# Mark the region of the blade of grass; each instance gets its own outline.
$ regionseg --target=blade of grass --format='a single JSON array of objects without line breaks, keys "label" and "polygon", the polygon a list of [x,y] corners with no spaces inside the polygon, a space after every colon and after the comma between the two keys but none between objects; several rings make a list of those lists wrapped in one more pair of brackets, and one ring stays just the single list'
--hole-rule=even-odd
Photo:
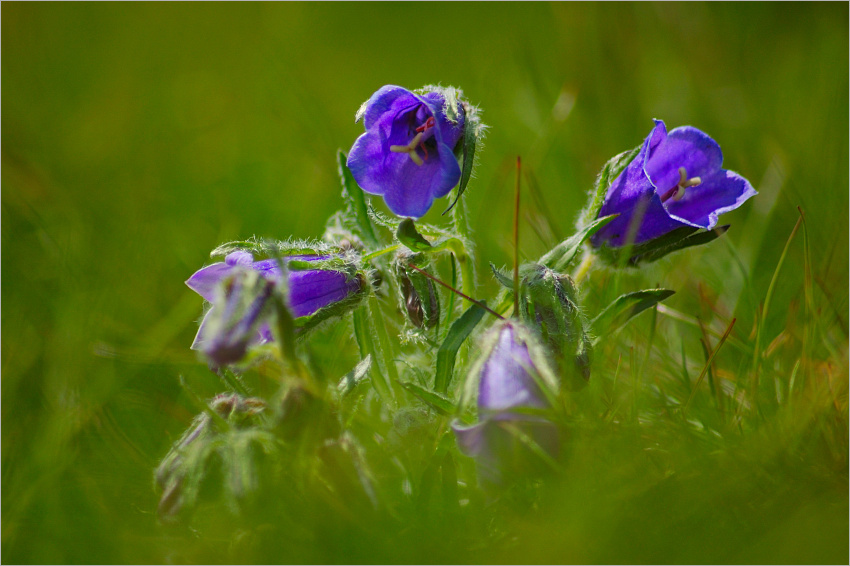
[{"label": "blade of grass", "polygon": [[787,241],[776,267],[764,299],[764,305],[761,316],[758,323],[753,354],[752,371],[752,384],[751,399],[755,405],[758,395],[759,375],[762,355],[761,348],[761,341],[762,329],[767,319],[770,303],[780,271],[788,252],[790,245],[796,234],[802,222],[802,216],[796,223]]},{"label": "blade of grass", "polygon": [[710,365],[730,334],[737,319],[732,319],[725,332],[707,360],[701,373],[689,396],[689,397],[682,409],[683,417],[686,412],[708,370]]}]

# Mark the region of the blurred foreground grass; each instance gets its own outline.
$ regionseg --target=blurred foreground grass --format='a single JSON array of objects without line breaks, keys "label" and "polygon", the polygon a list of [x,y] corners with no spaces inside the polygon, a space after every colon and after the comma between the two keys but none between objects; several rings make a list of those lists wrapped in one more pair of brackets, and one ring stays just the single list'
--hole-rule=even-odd
[{"label": "blurred foreground grass", "polygon": [[[847,356],[848,314],[848,13],[847,4],[425,4],[215,4],[2,4],[2,542],[4,562],[848,562]],[[395,513],[341,507],[314,487],[267,495],[252,524],[238,523],[219,506],[200,512],[194,532],[156,524],[152,470],[195,411],[177,383],[179,374],[206,396],[222,387],[189,350],[201,301],[182,284],[220,242],[249,236],[316,237],[339,202],[334,157],[362,131],[352,118],[360,103],[384,83],[413,87],[438,82],[462,87],[492,128],[467,200],[477,232],[479,267],[510,262],[511,162],[520,153],[544,199],[525,198],[521,253],[531,260],[568,233],[594,175],[611,155],[640,143],[656,116],[674,127],[691,123],[720,141],[727,167],[748,176],[761,195],[722,219],[733,227],[724,238],[697,252],[679,254],[617,281],[607,272],[594,272],[587,288],[590,305],[605,304],[616,292],[660,285],[678,291],[657,314],[645,314],[599,351],[590,388],[574,396],[575,425],[565,472],[541,488],[538,508],[512,506],[508,497],[496,510],[473,499],[453,522],[399,499]],[[310,342],[328,377],[341,376],[357,362],[349,331],[341,324]],[[697,388],[705,357],[735,317],[734,330]],[[799,217],[798,205],[806,215],[778,272],[779,259]],[[776,281],[757,344],[757,325],[775,272]],[[491,280],[481,276],[480,296],[496,290]]]}]

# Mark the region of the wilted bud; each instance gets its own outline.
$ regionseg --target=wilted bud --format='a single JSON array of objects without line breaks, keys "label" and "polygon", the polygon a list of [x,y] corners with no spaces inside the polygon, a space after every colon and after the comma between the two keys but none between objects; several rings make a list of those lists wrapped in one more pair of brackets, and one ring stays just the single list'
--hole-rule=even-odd
[{"label": "wilted bud", "polygon": [[486,486],[503,484],[506,480],[532,471],[540,465],[540,453],[553,457],[558,451],[558,431],[554,424],[544,416],[556,394],[557,384],[545,352],[532,333],[517,321],[505,321],[496,325],[486,336],[482,348],[482,357],[472,369],[466,395],[477,382],[478,424],[467,427],[453,424],[459,448],[467,455],[476,458],[482,482]]},{"label": "wilted bud", "polygon": [[434,282],[419,272],[411,268],[410,264],[417,265],[417,267],[427,265],[427,260],[424,254],[411,254],[401,253],[396,258],[393,264],[393,270],[399,289],[402,310],[406,313],[411,323],[418,328],[433,328],[439,322],[440,308],[439,301]]},{"label": "wilted bud", "polygon": [[[229,498],[234,501],[244,498],[256,483],[254,468],[254,445],[260,443],[263,451],[268,451],[268,445],[264,433],[257,428],[260,423],[259,416],[266,407],[265,401],[258,398],[243,398],[233,392],[216,396],[208,405],[220,419],[219,423],[207,412],[200,413],[193,421],[191,426],[172,447],[155,471],[155,484],[162,494],[158,507],[159,518],[174,520],[181,512],[192,509],[197,501],[203,487],[203,480],[209,474],[215,462],[222,466]],[[223,421],[225,430],[221,430]]]},{"label": "wilted bud", "polygon": [[528,326],[538,330],[545,344],[551,349],[562,384],[568,389],[576,390],[585,387],[590,376],[590,361],[592,342],[588,334],[588,324],[578,306],[577,290],[573,281],[568,275],[561,274],[541,265],[534,265],[532,269],[526,271],[523,281],[525,294],[521,300],[521,316]]}]

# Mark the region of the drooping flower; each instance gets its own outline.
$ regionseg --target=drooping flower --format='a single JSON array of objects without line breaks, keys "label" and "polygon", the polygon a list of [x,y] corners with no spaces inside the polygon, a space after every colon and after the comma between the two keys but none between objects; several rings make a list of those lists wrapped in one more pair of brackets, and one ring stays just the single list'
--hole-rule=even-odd
[{"label": "drooping flower", "polygon": [[472,368],[471,383],[477,383],[477,402],[479,423],[471,426],[452,425],[459,447],[464,454],[476,458],[482,483],[486,485],[500,485],[508,478],[528,470],[535,465],[535,446],[552,456],[557,453],[558,435],[556,426],[539,413],[551,409],[550,396],[557,388],[549,363],[541,353],[542,349],[531,333],[516,321],[504,321],[489,332],[480,362]]},{"label": "drooping flower", "polygon": [[230,272],[215,288],[214,302],[218,307],[209,311],[203,321],[204,331],[201,349],[214,366],[220,366],[237,363],[244,357],[250,344],[256,341],[257,335],[261,330],[270,335],[268,320],[274,310],[271,300],[275,287],[275,282],[265,277],[256,271],[245,267],[238,267]]},{"label": "drooping flower", "polygon": [[[217,291],[218,286],[236,271],[250,269],[260,274],[265,280],[275,283],[281,280],[281,269],[276,259],[254,261],[251,253],[244,251],[234,251],[226,256],[225,261],[212,264],[199,270],[186,281],[186,285],[214,305],[201,323],[192,348],[205,351],[215,345],[208,342],[222,339],[207,329],[214,310],[229,308],[228,293]],[[296,319],[313,315],[324,308],[347,299],[363,290],[364,281],[360,274],[352,276],[341,271],[327,269],[288,270],[287,285],[287,305],[291,314]],[[269,322],[263,322],[251,342],[261,344],[273,340]],[[258,302],[256,312],[249,309],[245,323],[255,324],[260,311]],[[324,257],[303,255],[289,257],[288,260],[318,261]],[[237,301],[240,297],[231,293],[232,301]]]},{"label": "drooping flower", "polygon": [[698,229],[711,229],[716,226],[719,215],[737,208],[748,199],[757,194],[747,179],[736,173],[721,168],[723,157],[719,145],[705,133],[691,126],[678,127],[668,133],[663,121],[655,119],[655,126],[646,139],[636,156],[610,185],[597,217],[620,214],[591,237],[593,247],[607,246],[613,248],[648,242],[683,227]]},{"label": "drooping flower", "polygon": [[388,207],[397,215],[418,218],[426,214],[435,199],[446,195],[460,182],[461,170],[454,151],[463,134],[465,122],[465,109],[454,89],[436,90],[419,95],[398,86],[387,85],[375,92],[358,113],[357,118],[363,117],[366,132],[356,140],[348,156],[347,165],[357,183],[365,192],[383,196]]}]

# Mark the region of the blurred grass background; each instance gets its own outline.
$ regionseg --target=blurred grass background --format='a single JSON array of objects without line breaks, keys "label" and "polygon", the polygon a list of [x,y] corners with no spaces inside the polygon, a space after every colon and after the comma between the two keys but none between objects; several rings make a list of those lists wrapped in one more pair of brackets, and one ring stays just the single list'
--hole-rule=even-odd
[{"label": "blurred grass background", "polygon": [[[586,190],[608,157],[639,144],[659,117],[671,128],[692,123],[720,142],[726,166],[747,176],[761,194],[721,221],[733,225],[724,239],[697,251],[676,255],[619,282],[624,291],[660,284],[679,291],[666,305],[724,330],[731,316],[738,318],[733,336],[745,347],[718,359],[732,372],[747,373],[756,316],[801,206],[807,216],[814,312],[805,309],[804,250],[798,233],[779,274],[761,342],[779,352],[766,362],[764,382],[788,378],[810,325],[820,330],[805,371],[828,384],[829,402],[811,401],[803,410],[816,435],[797,431],[799,411],[762,415],[764,426],[721,448],[653,439],[680,479],[634,486],[653,475],[631,441],[603,428],[577,437],[574,477],[551,497],[564,505],[535,515],[518,513],[504,530],[515,534],[496,549],[440,545],[440,529],[370,546],[361,540],[309,541],[315,550],[292,561],[779,562],[847,562],[848,8],[846,3],[666,4],[40,4],[2,3],[2,545],[4,563],[246,561],[228,541],[178,536],[156,524],[152,470],[195,412],[178,385],[180,373],[208,396],[221,386],[189,350],[202,301],[182,283],[220,242],[252,236],[314,238],[340,203],[334,155],[362,133],[353,113],[382,84],[414,88],[431,82],[462,87],[491,128],[466,199],[477,237],[479,266],[510,263],[512,163],[518,153],[539,187],[546,205],[525,200],[521,255],[533,260],[569,232]],[[598,383],[583,395],[601,395],[630,344],[644,354],[649,326],[642,321],[624,333],[597,370]],[[692,381],[700,370],[699,329],[668,320],[660,329],[676,361],[681,342],[695,357]],[[329,376],[351,368],[356,349],[334,334],[325,348]],[[552,233],[535,229],[543,209],[553,218]],[[489,277],[481,276],[481,297],[496,289]],[[710,457],[717,449],[727,454],[720,465]],[[426,218],[439,223],[440,205]]]}]

